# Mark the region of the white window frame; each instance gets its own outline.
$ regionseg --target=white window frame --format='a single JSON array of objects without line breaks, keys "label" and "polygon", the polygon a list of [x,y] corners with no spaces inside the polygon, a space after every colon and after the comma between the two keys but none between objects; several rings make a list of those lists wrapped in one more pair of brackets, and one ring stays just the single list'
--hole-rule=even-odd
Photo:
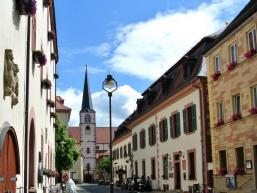
[{"label": "white window frame", "polygon": [[[234,94],[232,98],[233,102],[233,112],[236,113],[241,113],[241,99],[240,94],[236,94],[235,96]],[[238,102],[238,98],[239,100],[239,105]]]},{"label": "white window frame", "polygon": [[223,101],[219,102],[217,104],[217,114],[218,120],[220,120],[224,121],[224,116],[225,118],[224,113],[224,105]]},{"label": "white window frame", "polygon": [[257,85],[254,85],[251,89],[251,93],[252,103],[252,107],[257,107]]},{"label": "white window frame", "polygon": [[221,73],[221,56],[218,54],[219,55],[215,56],[214,61],[214,67],[215,73]]},{"label": "white window frame", "polygon": [[230,46],[230,62],[237,62],[238,60],[238,58],[237,45],[238,44],[234,43]]},{"label": "white window frame", "polygon": [[[255,44],[257,44],[256,40],[257,42],[256,37],[256,28],[251,29],[247,34],[247,36],[248,46],[249,50],[254,49],[256,49],[257,45]],[[251,36],[252,40],[250,38]]]}]

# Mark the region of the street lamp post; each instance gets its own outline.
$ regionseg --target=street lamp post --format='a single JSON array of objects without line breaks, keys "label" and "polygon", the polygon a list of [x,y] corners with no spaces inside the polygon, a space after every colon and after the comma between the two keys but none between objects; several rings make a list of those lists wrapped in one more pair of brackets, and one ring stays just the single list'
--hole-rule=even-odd
[{"label": "street lamp post", "polygon": [[113,185],[114,187],[113,178],[113,174],[112,169],[113,171],[112,160],[112,124],[111,107],[111,100],[112,94],[116,89],[117,91],[117,82],[113,79],[112,75],[109,74],[103,82],[102,84],[103,90],[104,90],[108,93],[109,101],[109,118],[110,136],[110,158],[111,162],[110,173],[110,193],[113,193]]}]

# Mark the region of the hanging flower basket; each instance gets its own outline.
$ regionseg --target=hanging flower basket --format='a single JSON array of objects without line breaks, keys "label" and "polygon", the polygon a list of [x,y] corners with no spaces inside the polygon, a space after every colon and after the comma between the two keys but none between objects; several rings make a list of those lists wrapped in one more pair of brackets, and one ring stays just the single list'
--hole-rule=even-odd
[{"label": "hanging flower basket", "polygon": [[45,7],[49,7],[51,4],[51,0],[44,0],[43,3],[43,4]]},{"label": "hanging flower basket", "polygon": [[215,123],[215,127],[216,127],[220,126],[224,124],[224,120],[220,119],[216,122],[218,123]]},{"label": "hanging flower basket", "polygon": [[51,81],[49,79],[45,79],[41,81],[41,88],[46,89],[50,89],[52,85]]},{"label": "hanging flower basket", "polygon": [[36,0],[29,0],[25,5],[25,9],[27,14],[31,15],[35,15],[37,10],[37,4]]},{"label": "hanging flower basket", "polygon": [[236,167],[234,171],[234,174],[237,175],[245,175],[246,171],[245,173],[245,168],[243,167]]},{"label": "hanging flower basket", "polygon": [[241,118],[241,113],[234,113],[231,118],[231,121],[235,121],[241,119],[242,117]]},{"label": "hanging flower basket", "polygon": [[56,73],[54,73],[54,78],[57,79],[59,78],[59,75]]},{"label": "hanging flower basket", "polygon": [[249,113],[252,115],[256,115],[257,113],[257,107],[251,107],[253,108],[249,109]]},{"label": "hanging flower basket", "polygon": [[48,40],[50,41],[54,39],[55,39],[55,32],[53,31],[48,31]]},{"label": "hanging flower basket", "polygon": [[55,106],[55,102],[49,99],[47,99],[47,105],[51,107],[52,108],[56,107]]},{"label": "hanging flower basket", "polygon": [[50,112],[50,117],[54,118],[58,117],[57,116],[55,112]]},{"label": "hanging flower basket", "polygon": [[255,55],[256,53],[256,48],[255,50],[254,48],[250,50],[245,53],[244,56],[247,60],[248,59]]},{"label": "hanging flower basket", "polygon": [[57,54],[55,53],[51,53],[51,60],[56,60],[57,58]]},{"label": "hanging flower basket", "polygon": [[227,65],[227,68],[230,72],[237,64],[237,62],[233,61],[235,62],[231,62],[231,63]]},{"label": "hanging flower basket", "polygon": [[219,171],[219,175],[221,176],[225,176],[223,175],[227,174],[227,170],[225,168],[221,168]]},{"label": "hanging flower basket", "polygon": [[45,54],[42,52],[44,51],[36,50],[34,51],[33,52],[33,62],[40,64],[40,66],[42,66],[46,64],[47,60]]},{"label": "hanging flower basket", "polygon": [[215,72],[212,76],[211,74],[213,81],[214,81],[218,79],[218,77],[222,74],[219,72]]}]

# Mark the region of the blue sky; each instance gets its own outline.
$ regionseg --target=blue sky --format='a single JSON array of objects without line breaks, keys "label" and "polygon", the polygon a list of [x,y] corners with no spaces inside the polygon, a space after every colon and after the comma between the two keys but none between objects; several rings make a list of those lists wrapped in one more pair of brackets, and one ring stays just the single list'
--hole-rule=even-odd
[{"label": "blue sky", "polygon": [[72,113],[70,125],[78,125],[79,118],[78,113],[81,107],[82,93],[84,78],[85,63],[88,65],[89,77],[94,107],[97,114],[97,126],[108,126],[108,113],[107,96],[102,90],[102,82],[108,73],[112,74],[119,84],[119,88],[113,96],[113,123],[117,126],[135,109],[136,99],[140,97],[140,94],[168,69],[187,51],[204,36],[212,33],[225,27],[225,23],[231,21],[250,0],[196,0],[192,1],[184,0],[107,0],[81,0],[71,1],[55,0],[59,54],[58,72],[60,77],[57,83],[58,92],[65,100],[65,104],[72,108]]}]

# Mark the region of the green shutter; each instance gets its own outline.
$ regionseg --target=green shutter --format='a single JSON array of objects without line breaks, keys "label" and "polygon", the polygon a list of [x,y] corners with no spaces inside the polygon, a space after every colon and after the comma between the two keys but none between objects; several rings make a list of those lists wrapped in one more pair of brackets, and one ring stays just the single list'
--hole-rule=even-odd
[{"label": "green shutter", "polygon": [[197,130],[196,114],[196,106],[195,103],[192,107],[192,129],[193,131]]},{"label": "green shutter", "polygon": [[173,133],[174,133],[173,129],[174,131],[173,124],[172,116],[170,116],[169,120],[170,118],[170,137],[173,138],[174,137]]},{"label": "green shutter", "polygon": [[179,111],[176,115],[176,121],[175,119],[176,123],[176,132],[177,136],[176,137],[180,136],[180,115]]},{"label": "green shutter", "polygon": [[153,146],[156,142],[156,127],[154,125],[153,130],[152,136],[153,140]]},{"label": "green shutter", "polygon": [[188,131],[187,126],[187,114],[186,116],[187,112],[187,109],[184,109],[183,112],[183,121],[184,133],[187,133],[187,129]]},{"label": "green shutter", "polygon": [[148,130],[148,136],[149,140],[148,138],[149,144],[149,145],[153,145],[151,144],[152,140],[151,127],[149,127]]},{"label": "green shutter", "polygon": [[168,127],[167,120],[165,117],[164,122],[164,136],[165,136],[164,138],[165,142],[168,138]]},{"label": "green shutter", "polygon": [[163,135],[163,131],[162,133],[163,129],[162,131],[161,120],[159,123],[159,134],[160,140],[162,143],[163,140],[163,136],[162,138]]},{"label": "green shutter", "polygon": [[144,148],[146,146],[146,142],[145,129],[143,132],[143,136]]}]

